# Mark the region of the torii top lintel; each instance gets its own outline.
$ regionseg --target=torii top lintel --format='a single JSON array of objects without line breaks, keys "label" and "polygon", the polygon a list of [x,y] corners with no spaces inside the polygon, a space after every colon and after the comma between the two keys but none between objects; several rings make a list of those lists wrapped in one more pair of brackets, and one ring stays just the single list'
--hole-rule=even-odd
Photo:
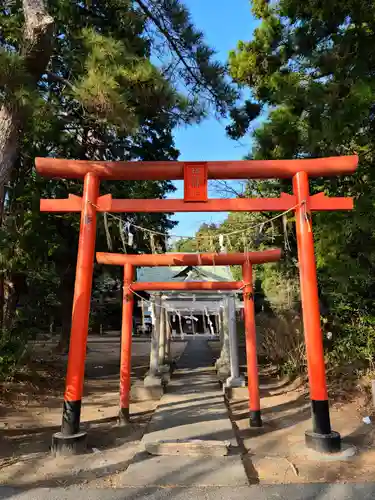
[{"label": "torii top lintel", "polygon": [[123,180],[176,180],[184,178],[184,165],[198,166],[207,165],[208,179],[244,179],[291,178],[300,171],[306,172],[309,177],[330,177],[340,175],[346,175],[354,173],[358,165],[358,155],[333,157],[283,160],[249,160],[227,161],[191,162],[169,161],[120,161],[116,162],[104,161],[75,160],[44,157],[38,157],[35,161],[37,172],[44,176],[58,178],[83,179],[88,172],[96,174],[100,179]]},{"label": "torii top lintel", "polygon": [[155,254],[125,254],[98,252],[96,254],[97,262],[101,264],[112,265],[122,265],[129,264],[139,267],[177,266],[201,266],[230,265],[241,265],[246,263],[259,264],[271,262],[275,262],[281,259],[282,253],[281,249],[272,249],[268,250],[240,253],[235,252],[227,254],[209,253],[203,253],[199,254],[193,253],[177,253]]},{"label": "torii top lintel", "polygon": [[[134,267],[151,267],[177,265],[189,266],[193,266],[237,265],[246,265],[251,267],[254,264],[260,264],[270,262],[275,262],[281,259],[282,253],[281,249],[271,249],[262,251],[239,253],[220,254],[216,253],[203,253],[199,254],[187,253],[147,254],[123,254],[98,252],[96,255],[97,262],[101,264],[118,265]],[[136,291],[146,290],[149,291],[165,291],[212,290],[241,290],[249,286],[242,281],[200,282],[195,281],[189,282],[135,282],[131,284],[131,290]]]}]

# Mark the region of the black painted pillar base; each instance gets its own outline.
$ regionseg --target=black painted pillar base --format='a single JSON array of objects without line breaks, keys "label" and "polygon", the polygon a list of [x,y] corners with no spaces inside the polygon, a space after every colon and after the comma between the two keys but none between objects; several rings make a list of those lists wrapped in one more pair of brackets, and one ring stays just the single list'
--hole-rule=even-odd
[{"label": "black painted pillar base", "polygon": [[251,410],[250,413],[250,427],[258,428],[262,427],[261,411],[259,410],[255,411]]},{"label": "black painted pillar base", "polygon": [[69,436],[74,435],[80,433],[80,424],[81,404],[81,400],[73,401],[68,401],[64,400],[63,407],[63,413],[61,433],[65,436]]},{"label": "black painted pillar base", "polygon": [[307,447],[316,451],[324,453],[338,453],[341,449],[341,437],[339,433],[331,430],[328,400],[311,400],[313,431],[305,431],[305,442]]},{"label": "black painted pillar base", "polygon": [[305,443],[307,447],[316,451],[323,453],[339,453],[341,450],[341,437],[338,432],[332,431],[328,434],[322,434],[316,433],[312,431],[305,431]]},{"label": "black painted pillar base", "polygon": [[130,415],[129,408],[120,408],[120,410],[118,416],[118,424],[122,426],[126,426],[127,425],[130,423]]},{"label": "black painted pillar base", "polygon": [[87,438],[87,433],[83,431],[72,435],[65,435],[61,432],[55,433],[52,438],[52,443],[51,450],[54,455],[63,455],[82,454],[86,452]]},{"label": "black painted pillar base", "polygon": [[73,401],[66,401],[65,399],[63,406],[63,414],[61,431],[54,434],[52,438],[52,443],[51,450],[54,455],[63,455],[80,454],[85,453],[86,449],[87,433],[80,430],[81,400]]}]

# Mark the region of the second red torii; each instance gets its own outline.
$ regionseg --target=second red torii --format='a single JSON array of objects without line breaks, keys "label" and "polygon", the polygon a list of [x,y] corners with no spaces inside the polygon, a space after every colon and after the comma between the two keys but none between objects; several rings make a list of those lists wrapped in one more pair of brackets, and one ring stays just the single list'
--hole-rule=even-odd
[{"label": "second red torii", "polygon": [[[256,330],[252,270],[253,265],[279,261],[283,252],[279,249],[253,252],[221,254],[208,253],[196,254],[185,253],[177,254],[144,254],[140,255],[105,253],[96,253],[97,262],[101,264],[120,265],[124,267],[123,307],[121,341],[120,382],[120,419],[127,422],[129,418],[129,398],[131,383],[131,357],[132,335],[132,321],[134,298],[133,292],[142,291],[231,290],[242,290],[243,294],[245,318],[245,333],[249,402],[250,426],[255,427],[262,426],[258,376]],[[134,282],[134,272],[136,267],[140,266],[144,267],[165,266],[170,265],[193,265],[197,266],[234,265],[242,265],[243,281],[213,282],[199,282],[195,281],[187,282]],[[73,376],[71,382],[73,386],[77,382]]]}]

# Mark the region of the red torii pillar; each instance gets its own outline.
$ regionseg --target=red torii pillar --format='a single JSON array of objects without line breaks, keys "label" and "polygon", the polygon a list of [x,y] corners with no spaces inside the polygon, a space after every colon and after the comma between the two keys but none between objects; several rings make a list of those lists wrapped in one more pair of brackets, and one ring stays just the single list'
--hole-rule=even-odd
[{"label": "red torii pillar", "polygon": [[[51,212],[81,212],[81,222],[70,346],[70,352],[74,352],[68,363],[68,372],[64,406],[62,432],[54,435],[53,449],[74,448],[83,439],[79,429],[82,389],[82,381],[77,377],[72,359],[82,362],[85,356],[89,307],[87,299],[91,291],[93,256],[91,250],[95,244],[96,212],[138,212],[241,211],[281,211],[295,209],[303,315],[313,420],[313,431],[306,433],[306,445],[315,449],[328,452],[339,451],[341,444],[340,434],[331,431],[325,374],[322,339],[319,317],[318,295],[311,223],[311,212],[323,210],[350,210],[354,207],[352,198],[328,198],[322,193],[310,196],[308,189],[308,177],[328,177],[351,174],[357,169],[358,156],[312,159],[220,161],[215,162],[116,162],[36,158],[37,171],[44,176],[78,179],[84,179],[83,198],[71,194],[67,200],[41,200],[41,210]],[[97,196],[99,180],[174,180],[184,179],[191,183],[185,189],[185,200],[162,199],[152,200],[113,200],[111,195]],[[207,199],[207,179],[251,179],[292,178],[294,195],[281,193],[280,198],[258,199]],[[82,367],[79,375],[83,375]]]},{"label": "red torii pillar", "polygon": [[124,268],[123,295],[123,307],[122,318],[121,339],[120,362],[120,404],[119,419],[120,423],[127,423],[129,420],[130,396],[131,382],[131,362],[132,340],[133,318],[134,296],[130,289],[132,283],[134,278],[134,267],[129,263],[125,263]]},{"label": "red torii pillar", "polygon": [[313,424],[313,430],[305,433],[306,444],[310,447],[318,450],[334,452],[341,450],[341,439],[339,434],[331,429],[325,368],[322,331],[321,330],[319,300],[311,216],[309,188],[308,175],[304,172],[299,172],[293,178],[293,190],[298,203],[295,213],[299,269],[300,277],[300,289],[303,314],[303,321],[305,336],[307,363]]},{"label": "red torii pillar", "polygon": [[80,232],[77,259],[76,275],[74,292],[70,343],[63,408],[63,416],[61,433],[57,433],[53,438],[53,446],[62,451],[71,449],[73,442],[73,447],[78,450],[82,449],[85,445],[86,433],[80,431],[80,425],[81,403],[82,399],[88,328],[92,284],[93,264],[95,250],[96,228],[96,211],[95,206],[99,192],[99,178],[95,175],[89,172],[84,178],[83,201],[83,208],[81,213]]},{"label": "red torii pillar", "polygon": [[253,286],[252,271],[252,264],[247,262],[242,265],[242,270],[243,280],[245,285],[243,290],[244,306],[245,337],[246,341],[246,353],[248,372],[249,412],[250,410],[250,427],[262,427],[262,422],[261,417],[258,369],[257,356],[257,343],[255,317],[255,310]]}]

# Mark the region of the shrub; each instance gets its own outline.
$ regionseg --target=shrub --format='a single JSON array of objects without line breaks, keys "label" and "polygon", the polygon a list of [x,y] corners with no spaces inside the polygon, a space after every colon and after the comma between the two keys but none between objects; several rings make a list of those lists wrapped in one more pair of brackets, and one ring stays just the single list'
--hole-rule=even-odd
[{"label": "shrub", "polygon": [[291,311],[279,311],[273,315],[260,313],[256,316],[257,331],[258,337],[259,353],[264,356],[271,362],[279,366],[281,371],[290,375],[295,375],[304,371],[306,366],[305,349],[301,317],[298,313]]}]

